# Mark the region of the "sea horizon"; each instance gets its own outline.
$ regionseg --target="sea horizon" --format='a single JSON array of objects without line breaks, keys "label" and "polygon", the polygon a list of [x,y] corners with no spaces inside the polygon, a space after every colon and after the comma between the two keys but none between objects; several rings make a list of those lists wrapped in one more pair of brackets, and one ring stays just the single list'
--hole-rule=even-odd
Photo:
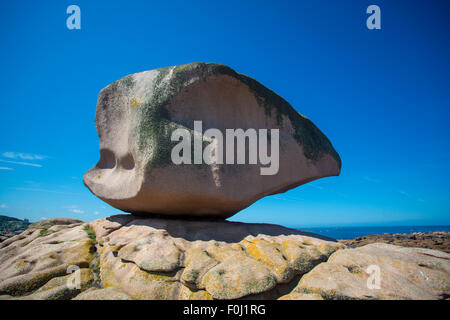
[{"label": "sea horizon", "polygon": [[[380,225],[370,226],[366,225],[354,226],[342,225],[344,226],[330,226],[304,227],[296,225],[283,225],[286,227],[291,229],[305,231],[332,238],[338,240],[350,240],[359,237],[370,235],[389,233],[390,234],[409,234],[419,232],[427,233],[432,232],[450,232],[450,225],[391,225],[393,226],[386,225],[384,226]],[[0,216],[23,220],[22,218],[11,216],[13,215],[0,215]],[[37,222],[38,220],[35,221],[27,220],[31,223]],[[247,223],[241,221],[229,221],[232,222],[236,222]],[[87,222],[93,222],[91,221],[84,221]],[[71,218],[70,216],[65,218]]]},{"label": "sea horizon", "polygon": [[411,226],[406,225],[404,226],[346,226],[316,227],[299,227],[301,226],[289,227],[298,230],[307,231],[339,240],[348,240],[369,235],[386,233],[393,234],[409,234],[419,232],[427,233],[432,232],[450,232],[450,225],[427,225],[419,226],[415,225]]}]

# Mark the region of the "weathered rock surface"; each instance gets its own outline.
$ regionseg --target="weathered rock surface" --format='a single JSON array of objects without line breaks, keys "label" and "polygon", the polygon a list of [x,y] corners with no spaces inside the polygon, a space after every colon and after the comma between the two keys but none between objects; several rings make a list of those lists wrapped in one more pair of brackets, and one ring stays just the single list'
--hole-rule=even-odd
[{"label": "weathered rock surface", "polygon": [[[211,216],[225,218],[231,216],[264,196],[279,193],[319,178],[338,175],[341,167],[340,158],[325,135],[308,119],[297,113],[285,100],[250,77],[237,73],[228,67],[216,64],[194,63],[132,74],[104,88],[99,95],[95,120],[100,142],[100,161],[84,175],[84,183],[94,194],[111,205],[126,212],[172,215]],[[226,129],[279,129],[279,172],[274,175],[260,175],[260,168],[268,165],[255,164],[185,164],[175,165],[171,160],[171,148],[179,142],[171,142],[171,133],[180,127],[189,130],[192,140],[194,120],[202,120],[204,130],[217,127],[225,136]],[[204,145],[215,143],[217,139],[203,135]],[[246,157],[248,162],[248,143],[246,143]],[[268,149],[272,143],[269,138]]]},{"label": "weathered rock surface", "polygon": [[47,229],[53,226],[58,225],[62,226],[65,225],[71,225],[79,223],[84,223],[83,221],[75,219],[69,218],[50,218],[52,219],[47,219],[43,220],[33,223],[28,226],[28,229]]},{"label": "weathered rock surface", "polygon": [[[299,277],[309,271],[317,264],[327,260],[328,256],[343,245],[330,239],[269,224],[250,224],[220,221],[194,221],[174,219],[141,218],[130,215],[118,215],[89,223],[76,223],[65,225],[54,225],[47,229],[30,229],[0,245],[0,298],[29,299],[92,299],[234,299],[247,297],[262,298],[277,298],[288,293],[297,282]],[[67,274],[67,268],[74,264],[80,267],[82,283],[78,290],[70,289],[65,285],[71,276]]]},{"label": "weathered rock surface", "polygon": [[[50,219],[27,230],[20,234],[8,239],[0,244],[0,295],[16,296],[26,296],[33,293],[29,299],[48,299],[69,298],[78,294],[81,290],[67,290],[65,283],[69,280],[68,271],[70,267],[89,268],[93,256],[94,243],[86,231],[88,224],[75,219]],[[80,277],[85,285],[91,284],[93,277],[87,269],[82,271]]]},{"label": "weathered rock surface", "polygon": [[111,287],[107,288],[95,288],[93,287],[76,296],[73,300],[132,300],[129,296]]},{"label": "weathered rock surface", "polygon": [[279,226],[262,224],[250,224],[216,221],[186,221],[175,219],[136,219],[132,216],[121,215],[95,221],[90,224],[96,233],[100,247],[100,272],[102,281],[105,287],[113,287],[136,299],[235,299],[270,291],[280,284],[289,282],[297,275],[306,273],[340,247],[338,243],[317,238]]},{"label": "weathered rock surface", "polygon": [[431,232],[427,233],[417,232],[416,233],[406,234],[388,234],[390,233],[369,235],[358,237],[352,240],[340,240],[338,241],[348,246],[357,247],[364,246],[371,243],[376,243],[376,242],[393,244],[405,247],[417,247],[438,250],[450,253],[450,232]]},{"label": "weathered rock surface", "polygon": [[[0,244],[0,299],[75,299],[79,300],[178,299],[276,299],[312,300],[333,299],[441,299],[448,298],[450,290],[450,254],[429,249],[407,248],[377,243],[354,249],[347,249],[343,244],[312,234],[289,229],[277,225],[236,223],[237,222],[146,218],[129,215],[118,215],[86,223],[78,222],[62,225],[54,225],[47,229],[30,229]],[[378,266],[380,271],[380,289],[369,289],[367,282],[370,275],[366,269],[372,265]],[[80,280],[80,286],[76,288],[67,286],[75,277]],[[79,270],[72,274],[67,273],[70,266],[79,266]]]},{"label": "weathered rock surface", "polygon": [[[318,294],[327,299],[447,299],[450,294],[450,254],[434,250],[418,248],[407,248],[381,243],[374,243],[355,249],[349,249],[339,250],[330,257],[327,262],[317,266],[302,278],[297,286],[290,295],[295,299],[295,294]],[[374,288],[375,278],[368,279],[371,275],[375,277],[374,267],[367,272],[368,266],[375,266],[379,268],[379,289]]]}]

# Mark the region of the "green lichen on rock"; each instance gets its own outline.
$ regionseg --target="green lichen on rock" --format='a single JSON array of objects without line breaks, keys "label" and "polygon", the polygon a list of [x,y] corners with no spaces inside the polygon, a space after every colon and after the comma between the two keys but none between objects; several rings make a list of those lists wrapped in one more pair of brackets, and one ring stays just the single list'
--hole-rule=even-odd
[{"label": "green lichen on rock", "polygon": [[[246,75],[236,72],[228,66],[212,63],[193,63],[176,67],[174,73],[176,78],[178,78],[177,83],[185,81],[184,83],[190,79],[189,73],[195,70],[200,74],[200,78],[204,79],[213,75],[228,75],[237,79],[245,83],[254,94],[260,106],[264,108],[266,115],[270,116],[274,113],[279,126],[283,126],[283,115],[287,117],[291,122],[295,131],[294,137],[298,143],[302,145],[306,157],[313,160],[317,160],[325,154],[329,154],[338,161],[340,167],[341,162],[340,158],[327,137],[307,118],[300,114],[283,98],[254,79]],[[179,84],[176,88],[183,88]]]},{"label": "green lichen on rock", "polygon": [[197,78],[201,81],[215,75],[227,75],[245,83],[253,93],[259,105],[263,108],[266,116],[275,116],[279,127],[283,126],[284,117],[289,119],[295,131],[293,137],[303,148],[304,153],[307,158],[313,160],[318,160],[325,154],[329,154],[341,164],[339,156],[326,136],[307,118],[296,112],[289,103],[277,94],[249,76],[236,72],[228,66],[212,63],[203,63],[199,62],[157,69],[158,74],[153,84],[153,92],[150,98],[142,104],[141,109],[143,113],[137,134],[139,140],[138,144],[141,152],[151,149],[152,159],[151,164],[155,167],[160,167],[172,163],[170,158],[172,147],[177,144],[171,141],[171,132],[182,125],[171,123],[171,118],[166,106],[175,95],[191,84],[193,78]]},{"label": "green lichen on rock", "polygon": [[170,155],[173,143],[170,139],[172,128],[169,113],[165,107],[169,98],[167,91],[168,88],[163,81],[171,68],[167,67],[158,70],[158,74],[153,84],[153,92],[151,96],[147,101],[143,102],[139,110],[143,113],[141,119],[137,134],[138,138],[138,145],[141,152],[151,152],[152,156],[152,165],[158,167],[170,163]]},{"label": "green lichen on rock", "polygon": [[363,272],[359,266],[355,265],[348,265],[350,266],[345,266],[348,270],[350,273],[357,274],[363,274]]},{"label": "green lichen on rock", "polygon": [[39,233],[40,236],[45,236],[50,234],[49,230],[47,229],[41,229]]},{"label": "green lichen on rock", "polygon": [[[188,64],[174,67],[173,74],[169,79],[165,79],[172,68],[168,67],[157,69],[158,74],[153,84],[153,92],[150,98],[140,106],[143,113],[138,131],[138,145],[141,152],[146,152],[151,149],[152,157],[150,162],[153,167],[161,167],[172,163],[171,158],[171,152],[173,148],[178,142],[171,140],[172,132],[179,128],[183,128],[189,130],[191,134],[191,139],[193,142],[194,132],[191,128],[187,128],[171,121],[170,114],[166,108],[172,97],[183,89],[190,78],[184,76],[183,70],[189,70],[189,66],[194,64]],[[209,143],[203,142],[203,148]],[[202,168],[205,166],[198,165],[196,167]]]},{"label": "green lichen on rock", "polygon": [[326,291],[317,289],[313,290],[305,288],[296,288],[293,292],[304,294],[317,294],[321,296],[324,300],[356,300],[355,298],[349,297],[340,293],[339,293],[335,290],[330,290]]},{"label": "green lichen on rock", "polygon": [[83,229],[86,233],[94,245],[97,243],[96,236],[95,232],[89,224],[86,224]]},{"label": "green lichen on rock", "polygon": [[123,84],[126,88],[130,88],[133,87],[135,82],[133,78],[133,75],[130,75],[125,77],[121,79],[120,80],[121,84]]}]

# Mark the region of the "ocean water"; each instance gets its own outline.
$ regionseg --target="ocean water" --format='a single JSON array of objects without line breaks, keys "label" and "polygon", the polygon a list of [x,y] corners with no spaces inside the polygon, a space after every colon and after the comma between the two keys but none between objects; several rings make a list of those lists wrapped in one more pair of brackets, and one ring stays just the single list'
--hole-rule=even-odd
[{"label": "ocean water", "polygon": [[430,232],[443,231],[450,232],[450,226],[381,226],[377,227],[328,227],[308,228],[296,227],[294,228],[310,232],[340,240],[348,240],[367,235],[389,233],[393,234],[397,233],[406,234],[417,232],[422,232],[426,233]]}]

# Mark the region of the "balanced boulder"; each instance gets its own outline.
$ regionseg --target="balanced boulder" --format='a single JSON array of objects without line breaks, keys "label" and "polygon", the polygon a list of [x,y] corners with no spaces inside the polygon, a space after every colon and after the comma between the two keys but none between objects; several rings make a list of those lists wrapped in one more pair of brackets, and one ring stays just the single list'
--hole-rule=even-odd
[{"label": "balanced boulder", "polygon": [[[307,118],[299,114],[282,98],[250,77],[236,72],[227,66],[209,63],[192,63],[133,74],[114,82],[99,93],[95,121],[100,141],[100,161],[84,175],[84,183],[95,195],[111,205],[126,212],[184,216],[196,216],[226,218],[247,207],[262,197],[282,192],[319,178],[338,175],[341,167],[340,158],[325,135]],[[193,146],[176,154],[189,161],[174,161],[174,151],[179,150],[182,137],[187,139]],[[244,133],[244,139],[239,142],[239,138],[228,139],[229,130]],[[217,132],[227,135],[226,145]],[[177,129],[184,129],[188,136],[177,133]],[[210,162],[204,156],[209,146]],[[254,132],[260,134],[252,142]],[[233,143],[228,150],[229,142]]]}]

